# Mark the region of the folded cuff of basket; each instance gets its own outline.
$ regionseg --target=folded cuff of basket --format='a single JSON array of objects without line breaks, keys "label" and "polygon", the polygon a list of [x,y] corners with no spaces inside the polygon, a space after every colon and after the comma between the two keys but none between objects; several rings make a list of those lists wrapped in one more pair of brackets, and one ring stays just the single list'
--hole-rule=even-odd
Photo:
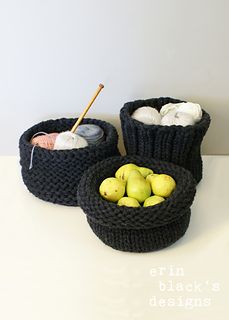
[{"label": "folded cuff of basket", "polygon": [[88,217],[87,218],[89,224],[94,233],[107,245],[117,250],[125,251],[130,252],[147,252],[159,250],[169,246],[174,243],[184,235],[189,225],[190,219],[190,209],[187,209],[180,218],[173,222],[169,224],[159,227],[148,229],[142,229],[138,230],[134,229],[121,229],[105,227],[104,226],[94,222],[93,220]]}]

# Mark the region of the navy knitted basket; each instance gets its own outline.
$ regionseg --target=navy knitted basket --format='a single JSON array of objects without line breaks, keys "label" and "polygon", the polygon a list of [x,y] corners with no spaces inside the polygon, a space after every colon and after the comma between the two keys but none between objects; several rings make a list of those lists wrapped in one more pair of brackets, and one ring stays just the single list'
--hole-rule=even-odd
[{"label": "navy knitted basket", "polygon": [[[107,245],[119,250],[133,252],[145,252],[152,251],[164,248],[172,244],[184,235],[188,227],[190,218],[190,207],[193,201],[195,194],[195,181],[191,173],[183,168],[170,163],[150,158],[143,158],[139,156],[118,156],[109,158],[98,163],[86,171],[83,175],[80,182],[78,190],[78,198],[79,204],[85,213],[89,224],[94,233]],[[152,169],[157,173],[165,173],[171,175],[176,181],[176,188],[170,197],[158,205],[147,207],[132,208],[118,205],[107,201],[102,198],[99,193],[99,187],[101,183],[105,178],[113,176],[118,168],[127,163],[134,163],[140,166],[145,166]]]},{"label": "navy knitted basket", "polygon": [[185,102],[180,100],[166,97],[141,100],[125,103],[120,112],[120,116],[123,136],[125,148],[128,155],[139,155],[167,161],[181,166],[189,170],[190,170],[197,182],[201,181],[202,175],[201,142],[210,124],[210,117],[208,113],[203,110],[203,115],[201,120],[194,125],[185,127],[179,126],[146,125],[132,118],[131,115],[137,108],[144,106],[150,106],[156,108],[159,112],[163,104]]},{"label": "navy knitted basket", "polygon": [[110,124],[104,121],[93,119],[84,119],[83,123],[95,124],[99,126],[104,130],[105,140],[98,145],[94,146],[88,146],[84,148],[69,150],[49,150],[39,147],[35,147],[33,157],[33,168],[29,169],[33,145],[30,142],[33,135],[38,132],[44,132],[48,133],[65,131],[70,129],[77,119],[67,119],[63,118],[61,119],[44,121],[35,125],[23,133],[19,140],[20,157],[21,171],[23,180],[29,191],[39,198],[51,202],[71,206],[77,206],[77,192],[78,184],[82,175],[89,167],[102,160],[111,156],[120,154],[117,147],[118,139],[118,135],[116,129]]}]

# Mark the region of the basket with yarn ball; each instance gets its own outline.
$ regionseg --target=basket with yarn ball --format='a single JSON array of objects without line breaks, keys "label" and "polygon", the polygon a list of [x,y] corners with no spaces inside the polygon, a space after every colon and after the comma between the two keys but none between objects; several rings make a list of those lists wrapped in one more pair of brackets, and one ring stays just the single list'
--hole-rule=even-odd
[{"label": "basket with yarn ball", "polygon": [[79,204],[86,215],[88,223],[95,234],[102,242],[111,247],[118,250],[132,252],[147,252],[162,249],[171,245],[184,235],[189,225],[191,210],[190,210],[195,194],[195,189],[196,183],[191,173],[187,170],[179,166],[163,161],[150,158],[144,158],[140,156],[114,156],[99,162],[84,172],[78,187],[78,198]]},{"label": "basket with yarn ball", "polygon": [[78,185],[82,175],[89,167],[102,160],[108,157],[120,154],[117,146],[118,142],[118,135],[116,129],[110,123],[96,119],[84,118],[86,113],[103,87],[101,84],[95,94],[79,118],[75,119],[60,118],[60,119],[43,121],[33,126],[24,132],[20,138],[19,144],[21,171],[24,183],[29,191],[37,197],[46,201],[69,206],[78,206],[77,193]]},{"label": "basket with yarn ball", "polygon": [[139,155],[143,157],[150,157],[174,163],[187,169],[192,173],[197,183],[201,180],[202,176],[201,144],[210,124],[210,115],[197,104],[195,104],[168,97],[162,97],[143,100],[139,100],[125,103],[123,107],[120,111],[120,117],[124,142],[125,148],[128,155]]}]

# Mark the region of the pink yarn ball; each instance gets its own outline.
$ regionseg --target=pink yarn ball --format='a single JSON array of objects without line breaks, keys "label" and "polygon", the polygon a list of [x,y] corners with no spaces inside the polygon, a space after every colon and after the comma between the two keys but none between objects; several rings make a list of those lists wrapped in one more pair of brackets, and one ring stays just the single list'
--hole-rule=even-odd
[{"label": "pink yarn ball", "polygon": [[34,145],[47,149],[52,150],[54,146],[55,141],[58,135],[58,133],[49,133],[51,134],[41,135],[40,135],[31,139],[31,143]]}]

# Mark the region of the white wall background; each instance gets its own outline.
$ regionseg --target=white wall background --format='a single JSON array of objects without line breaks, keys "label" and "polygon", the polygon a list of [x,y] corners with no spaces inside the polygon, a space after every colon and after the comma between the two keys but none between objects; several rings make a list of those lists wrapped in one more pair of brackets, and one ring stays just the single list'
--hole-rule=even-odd
[{"label": "white wall background", "polygon": [[18,137],[26,128],[44,119],[66,116],[77,116],[88,101],[100,81],[106,86],[88,116],[98,115],[102,118],[118,123],[118,113],[124,102],[135,99],[162,96],[172,96],[200,103],[212,115],[212,125],[204,142],[203,153],[229,153],[228,130],[229,118],[229,38],[229,0],[70,0],[0,0],[0,111],[1,121],[0,132],[2,136],[0,154],[17,154]]}]

